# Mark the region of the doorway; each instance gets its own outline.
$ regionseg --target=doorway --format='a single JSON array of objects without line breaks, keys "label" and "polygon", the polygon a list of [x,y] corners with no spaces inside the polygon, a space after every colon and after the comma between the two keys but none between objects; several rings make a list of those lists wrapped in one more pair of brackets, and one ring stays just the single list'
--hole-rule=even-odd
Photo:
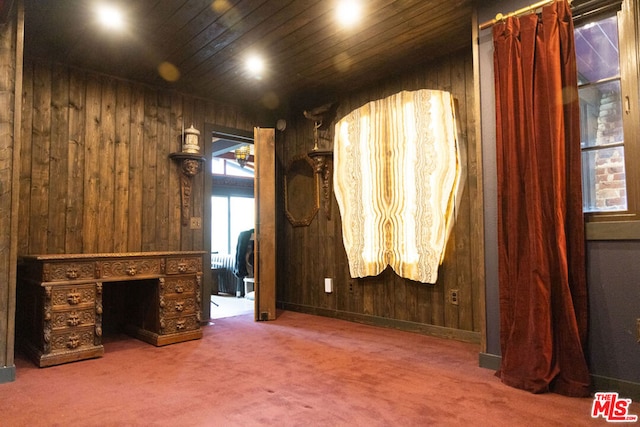
[{"label": "doorway", "polygon": [[[217,155],[240,164],[242,154],[237,152],[242,144],[255,147],[255,155],[249,149],[242,161],[245,162],[242,169],[248,170],[247,165],[254,163],[254,178],[247,182],[253,182],[255,197],[255,223],[253,233],[249,233],[254,245],[248,246],[254,249],[254,253],[247,253],[247,259],[253,260],[254,294],[254,320],[274,320],[276,316],[276,272],[275,268],[276,246],[276,231],[275,128],[254,128],[253,133],[245,131],[205,124],[205,157],[213,161],[214,145],[215,141]],[[205,196],[203,229],[204,235],[205,265],[211,265],[213,273],[211,234],[213,218],[211,198]],[[203,321],[211,318],[211,309],[210,296],[213,292],[213,274],[204,274],[203,279],[201,309]],[[204,194],[213,195],[214,179],[204,179]],[[225,153],[220,153],[218,147],[221,141],[228,146]],[[225,177],[225,182],[229,183],[230,177]]]},{"label": "doorway", "polygon": [[253,230],[255,222],[253,134],[251,132],[217,126],[205,126],[206,143],[205,152],[208,164],[205,188],[205,223],[203,229],[205,233],[205,249],[211,256],[211,285],[203,300],[203,318],[218,318],[252,313],[254,308],[253,295],[245,295],[243,277],[248,274],[245,269],[238,270],[238,256],[239,238],[242,234]]}]

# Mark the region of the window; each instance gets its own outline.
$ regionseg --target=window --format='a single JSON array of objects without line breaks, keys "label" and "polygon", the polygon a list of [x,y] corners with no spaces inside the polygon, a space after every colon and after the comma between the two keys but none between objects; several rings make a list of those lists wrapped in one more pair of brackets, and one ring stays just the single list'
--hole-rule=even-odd
[{"label": "window", "polygon": [[618,21],[616,15],[587,23],[575,28],[581,123],[581,142],[583,173],[583,208],[585,212],[604,211],[627,211],[627,197],[625,171],[624,133],[622,123],[622,104],[620,78],[618,33]]},{"label": "window", "polygon": [[589,221],[636,220],[640,205],[639,195],[640,173],[638,169],[640,146],[638,138],[638,126],[640,114],[638,110],[638,52],[639,38],[637,29],[639,0],[603,1],[597,2],[582,2],[590,8],[582,11],[579,5],[574,9],[575,27],[575,36],[580,104],[583,196],[583,209]]},{"label": "window", "polygon": [[237,241],[240,232],[254,228],[255,218],[254,197],[222,196],[212,196],[212,252],[222,254],[234,254],[235,252]]},{"label": "window", "polygon": [[247,177],[254,178],[254,170],[252,165],[247,166],[243,167],[239,165],[237,161],[219,157],[212,157],[212,174],[243,177]]}]

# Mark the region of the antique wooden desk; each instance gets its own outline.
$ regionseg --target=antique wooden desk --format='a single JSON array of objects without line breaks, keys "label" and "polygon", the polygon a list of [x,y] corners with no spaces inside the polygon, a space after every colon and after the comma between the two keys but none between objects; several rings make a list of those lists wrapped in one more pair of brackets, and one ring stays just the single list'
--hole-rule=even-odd
[{"label": "antique wooden desk", "polygon": [[200,292],[202,280],[203,252],[199,251],[177,252],[147,252],[125,253],[35,255],[20,256],[17,292],[16,337],[19,346],[41,367],[103,356],[104,352],[102,343],[103,327],[103,287],[118,286],[123,290],[122,304],[126,321],[126,332],[146,342],[159,346],[201,338],[200,319]]}]

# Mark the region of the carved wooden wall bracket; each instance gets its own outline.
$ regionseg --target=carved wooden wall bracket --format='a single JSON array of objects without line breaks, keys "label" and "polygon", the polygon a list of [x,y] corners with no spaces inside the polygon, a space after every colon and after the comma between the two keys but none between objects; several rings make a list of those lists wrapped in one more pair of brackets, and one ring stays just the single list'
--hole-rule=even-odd
[{"label": "carved wooden wall bracket", "polygon": [[324,202],[324,209],[327,219],[331,219],[331,198],[332,192],[331,179],[333,171],[332,169],[333,159],[333,152],[329,150],[316,150],[314,149],[307,154],[314,161],[315,167],[315,173],[317,173],[321,179],[322,191]]},{"label": "carved wooden wall bracket", "polygon": [[181,221],[183,226],[189,226],[189,212],[193,177],[199,173],[206,158],[200,155],[191,153],[180,152],[178,153],[171,153],[170,158],[180,163],[182,172],[180,177],[181,187]]}]

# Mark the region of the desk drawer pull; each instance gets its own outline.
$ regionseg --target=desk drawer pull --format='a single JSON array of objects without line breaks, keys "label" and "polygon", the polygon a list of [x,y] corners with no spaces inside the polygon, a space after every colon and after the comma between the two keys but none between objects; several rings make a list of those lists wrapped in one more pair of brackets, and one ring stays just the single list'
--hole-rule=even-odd
[{"label": "desk drawer pull", "polygon": [[78,326],[80,323],[80,317],[78,313],[77,312],[73,312],[69,314],[67,320],[67,325],[70,326]]},{"label": "desk drawer pull", "polygon": [[80,344],[80,336],[77,335],[77,334],[74,334],[70,335],[68,340],[67,342],[67,346],[69,349],[73,349],[77,348]]},{"label": "desk drawer pull", "polygon": [[67,302],[71,305],[75,305],[80,304],[82,297],[81,298],[81,293],[75,290],[72,290],[74,291],[68,293],[67,296]]}]

